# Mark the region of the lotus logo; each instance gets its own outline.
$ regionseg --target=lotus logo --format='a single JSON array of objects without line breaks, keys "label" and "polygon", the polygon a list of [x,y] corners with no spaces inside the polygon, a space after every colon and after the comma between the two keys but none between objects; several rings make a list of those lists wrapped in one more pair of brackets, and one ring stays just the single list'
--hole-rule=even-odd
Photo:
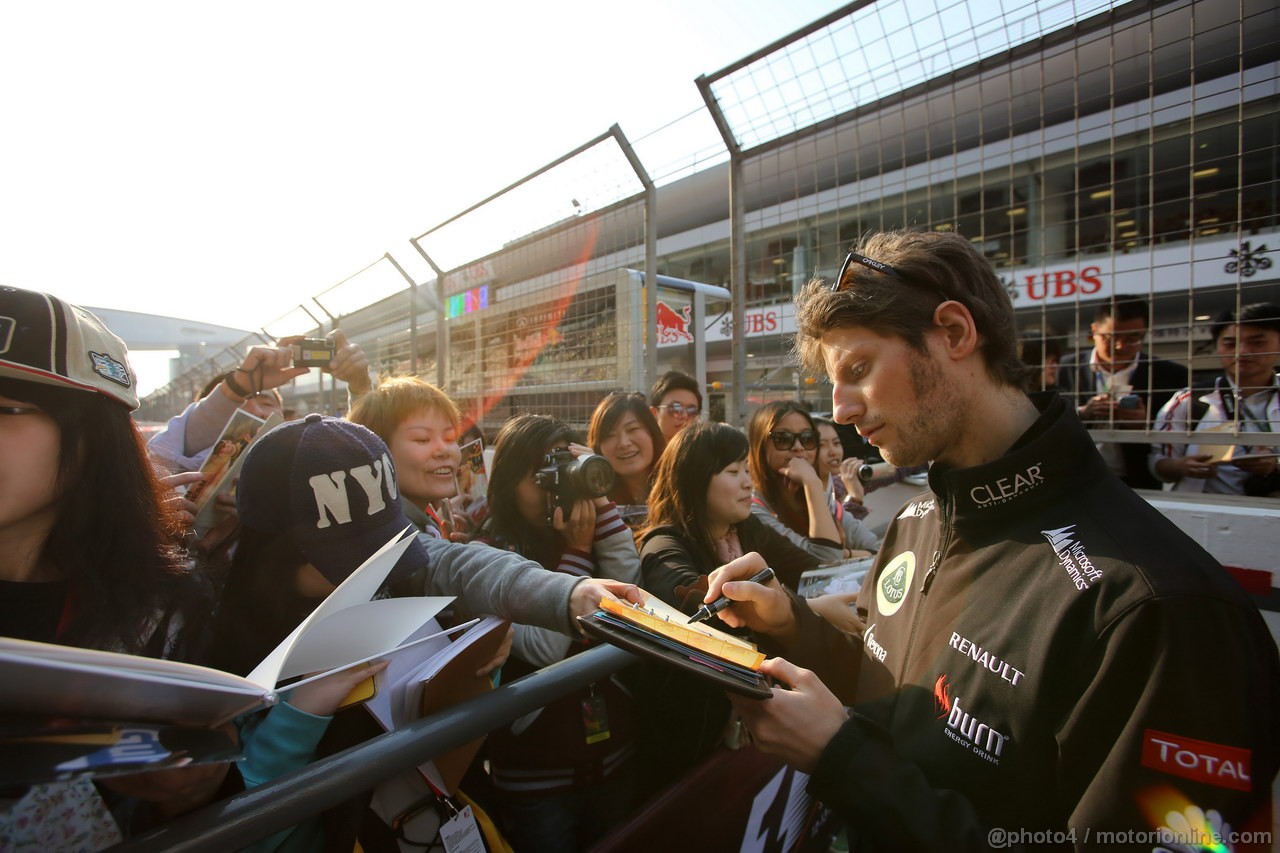
[{"label": "lotus logo", "polygon": [[882,573],[876,586],[877,605],[880,613],[885,616],[890,616],[897,612],[909,594],[916,562],[914,552],[906,551],[891,560]]}]

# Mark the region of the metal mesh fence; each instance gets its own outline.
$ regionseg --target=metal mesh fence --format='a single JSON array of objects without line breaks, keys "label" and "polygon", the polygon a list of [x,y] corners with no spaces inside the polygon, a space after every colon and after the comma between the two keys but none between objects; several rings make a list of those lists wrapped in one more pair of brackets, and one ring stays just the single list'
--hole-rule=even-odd
[{"label": "metal mesh fence", "polygon": [[[1030,346],[1027,352],[1091,353],[1095,311],[1123,294],[1142,298],[1150,331],[1141,341],[1145,353],[1189,365],[1201,380],[1221,370],[1210,337],[1210,320],[1224,310],[1278,297],[1274,277],[1260,274],[1272,263],[1280,171],[1276,9],[1252,4],[1175,3],[937,2],[857,3],[701,81],[735,161],[731,179],[745,203],[735,218],[731,240],[743,245],[740,275],[732,288],[746,306],[780,304],[810,275],[833,278],[850,246],[864,233],[904,228],[957,232],[977,245],[1003,278]],[[786,366],[785,346],[757,348],[747,378],[747,406],[798,390],[815,408],[827,408],[825,379],[808,386]],[[689,265],[723,260],[722,248],[682,258]],[[1177,389],[1149,385],[1136,391],[1159,398]],[[1104,438],[1115,424],[1095,424]]]},{"label": "metal mesh fence", "polygon": [[[599,396],[615,388],[641,391],[655,371],[673,366],[706,376],[709,411],[739,424],[759,402],[797,396],[819,411],[831,407],[825,379],[801,375],[788,356],[794,323],[791,296],[813,275],[833,277],[850,246],[868,232],[902,227],[956,232],[971,240],[997,269],[1013,301],[1029,361],[1092,351],[1094,314],[1119,295],[1142,298],[1149,328],[1141,349],[1191,368],[1195,384],[1211,383],[1224,366],[1210,334],[1214,316],[1256,301],[1278,301],[1275,259],[1280,205],[1280,24],[1274,4],[1095,0],[862,1],[841,9],[697,82],[709,108],[680,116],[629,146],[616,128],[412,240],[436,271],[436,280],[413,286],[390,255],[315,297],[318,320],[269,324],[269,335],[339,324],[362,345],[380,375],[415,371],[442,384],[488,430],[518,411],[541,411],[582,426]],[[655,273],[733,290],[733,300],[710,300],[696,320],[689,299],[664,290],[652,296],[641,285],[652,254]],[[238,355],[229,349],[158,394],[147,411],[171,409]],[[705,359],[693,355],[683,335],[706,344]]]},{"label": "metal mesh fence", "polygon": [[637,387],[644,380],[635,358],[644,349],[643,312],[630,297],[635,288],[629,270],[645,269],[649,184],[617,127],[600,137],[412,240],[437,273],[438,298],[445,306],[446,357],[438,367],[441,383],[471,420],[492,433],[512,415],[529,412],[549,415],[583,428],[599,399],[612,389]]}]

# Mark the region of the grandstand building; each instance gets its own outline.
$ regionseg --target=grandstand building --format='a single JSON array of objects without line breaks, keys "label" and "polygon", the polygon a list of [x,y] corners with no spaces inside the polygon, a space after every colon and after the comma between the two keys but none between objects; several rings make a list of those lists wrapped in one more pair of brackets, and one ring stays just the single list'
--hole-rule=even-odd
[{"label": "grandstand building", "polygon": [[712,416],[740,423],[756,404],[780,397],[801,397],[818,409],[830,406],[824,379],[800,376],[788,358],[792,295],[812,276],[834,277],[850,245],[867,231],[897,228],[955,231],[979,245],[1007,284],[1024,331],[1060,338],[1064,352],[1089,345],[1088,328],[1096,304],[1120,294],[1141,294],[1152,307],[1149,351],[1212,372],[1208,330],[1212,315],[1241,303],[1280,299],[1280,11],[1272,2],[1075,2],[1075,15],[1058,24],[1052,18],[1065,4],[1027,2],[1023,18],[978,21],[984,3],[939,4],[933,12],[861,0],[698,82],[732,158],[682,178],[587,210],[578,204],[563,219],[456,263],[435,264],[439,280],[351,312],[340,319],[383,372],[414,369],[438,380],[485,427],[495,427],[514,412],[536,407],[582,425],[604,391],[642,388],[649,375],[635,360],[646,342],[634,270],[720,288],[695,301],[686,290],[657,292],[657,370],[674,367],[705,375]]}]

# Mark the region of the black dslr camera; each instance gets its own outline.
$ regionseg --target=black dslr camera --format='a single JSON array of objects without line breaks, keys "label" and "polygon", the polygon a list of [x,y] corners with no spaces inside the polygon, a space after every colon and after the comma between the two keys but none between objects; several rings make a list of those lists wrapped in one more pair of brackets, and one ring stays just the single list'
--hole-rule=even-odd
[{"label": "black dslr camera", "polygon": [[542,467],[534,472],[534,483],[547,492],[551,499],[548,511],[548,525],[552,524],[555,507],[560,507],[567,518],[575,502],[582,499],[592,499],[606,495],[613,486],[616,478],[615,472],[609,462],[601,456],[592,454],[576,457],[567,449],[556,449],[545,455]]}]

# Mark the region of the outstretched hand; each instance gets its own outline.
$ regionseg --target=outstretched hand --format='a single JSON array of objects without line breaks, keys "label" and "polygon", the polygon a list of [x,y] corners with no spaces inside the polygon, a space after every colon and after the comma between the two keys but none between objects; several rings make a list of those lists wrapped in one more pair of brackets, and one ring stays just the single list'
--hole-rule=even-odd
[{"label": "outstretched hand", "polygon": [[372,388],[372,384],[367,357],[357,343],[350,341],[341,329],[335,329],[325,337],[334,343],[335,349],[334,356],[325,371],[330,373],[333,377],[346,383],[350,395],[354,398],[369,392]]},{"label": "outstretched hand", "polygon": [[573,589],[570,599],[570,613],[571,619],[592,614],[599,609],[600,601],[606,597],[630,602],[639,605],[645,602],[638,587],[632,584],[605,578],[588,578],[579,582]]},{"label": "outstretched hand", "polygon": [[383,671],[388,665],[386,661],[378,661],[345,669],[295,689],[287,695],[286,701],[295,708],[315,716],[331,716],[339,709],[348,695],[365,680]]},{"label": "outstretched hand", "polygon": [[175,510],[175,517],[183,528],[189,528],[194,524],[196,509],[196,504],[185,497],[186,487],[204,479],[204,474],[199,471],[188,471],[167,475],[159,478],[160,483],[164,490],[162,499],[167,506]]},{"label": "outstretched hand", "polygon": [[808,607],[839,630],[849,634],[860,634],[865,626],[856,616],[856,603],[859,593],[837,593],[820,596],[807,601]]},{"label": "outstretched hand", "polygon": [[293,344],[303,340],[302,336],[292,336],[279,339],[276,346],[253,346],[248,352],[236,372],[236,381],[243,388],[253,393],[282,386],[294,378],[308,373],[308,367],[293,367]]}]

